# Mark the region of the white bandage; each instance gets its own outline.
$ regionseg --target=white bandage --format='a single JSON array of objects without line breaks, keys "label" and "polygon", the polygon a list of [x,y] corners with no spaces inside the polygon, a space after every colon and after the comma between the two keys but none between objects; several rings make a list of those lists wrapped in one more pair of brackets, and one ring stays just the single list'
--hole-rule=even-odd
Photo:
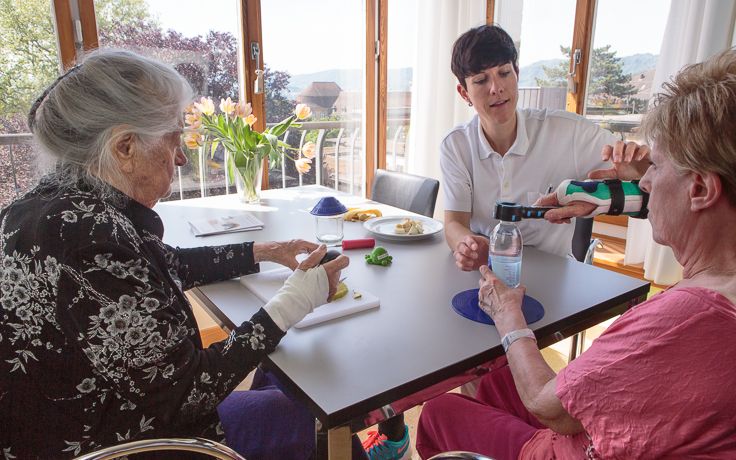
[{"label": "white bandage", "polygon": [[295,324],[302,320],[305,316],[313,311],[316,307],[326,303],[329,291],[329,283],[324,267],[320,265],[305,271],[298,269],[294,271],[276,294],[263,308],[284,333]]}]

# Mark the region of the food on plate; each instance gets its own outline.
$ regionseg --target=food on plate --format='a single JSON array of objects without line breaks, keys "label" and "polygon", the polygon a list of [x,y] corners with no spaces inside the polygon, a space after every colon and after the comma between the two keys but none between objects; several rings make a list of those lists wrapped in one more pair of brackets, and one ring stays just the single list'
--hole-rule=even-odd
[{"label": "food on plate", "polygon": [[356,222],[360,222],[368,220],[374,218],[383,216],[381,210],[374,209],[349,208],[347,213],[345,214],[344,219],[346,221]]},{"label": "food on plate", "polygon": [[362,298],[362,294],[357,291],[353,290],[353,299],[357,299],[355,300]]},{"label": "food on plate", "polygon": [[396,224],[394,230],[396,234],[400,234],[415,235],[424,233],[423,225],[421,221],[414,220],[409,218],[405,218],[401,222]]},{"label": "food on plate", "polygon": [[329,300],[329,302],[332,302],[346,296],[348,292],[348,290],[347,286],[344,282],[340,282],[337,287],[336,291],[333,295]]}]

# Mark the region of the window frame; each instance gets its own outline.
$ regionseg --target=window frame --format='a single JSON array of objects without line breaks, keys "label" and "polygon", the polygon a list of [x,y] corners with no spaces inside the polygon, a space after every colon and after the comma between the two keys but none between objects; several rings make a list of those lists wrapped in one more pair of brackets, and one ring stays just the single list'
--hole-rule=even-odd
[{"label": "window frame", "polygon": [[[365,102],[365,171],[363,189],[366,197],[370,198],[370,190],[376,168],[386,168],[388,85],[387,55],[388,41],[388,0],[365,0],[365,55],[366,77],[364,92]],[[78,48],[89,50],[99,47],[94,6],[94,0],[53,0],[52,8],[57,34],[61,67],[64,71],[76,64]],[[240,49],[242,66],[240,73],[242,97],[251,102],[254,115],[258,118],[255,127],[260,130],[265,128],[265,94],[254,94],[253,79],[257,66],[249,51],[251,42],[258,43],[260,50],[260,63],[264,63],[264,48],[262,41],[261,0],[239,0],[240,5],[241,43]],[[577,0],[569,70],[573,69],[574,50],[581,49],[581,61],[577,66],[573,81],[578,86],[575,94],[568,89],[566,101],[566,110],[583,115],[588,70],[591,54],[596,0]],[[495,12],[496,0],[486,0],[486,22],[492,25]],[[81,44],[76,43],[74,30],[78,27],[82,35]],[[268,189],[268,171],[264,167],[263,186]]]}]

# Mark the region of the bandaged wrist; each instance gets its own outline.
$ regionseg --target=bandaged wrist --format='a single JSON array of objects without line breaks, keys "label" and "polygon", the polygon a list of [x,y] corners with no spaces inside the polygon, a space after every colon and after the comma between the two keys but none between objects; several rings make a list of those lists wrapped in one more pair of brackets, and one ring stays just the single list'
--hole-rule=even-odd
[{"label": "bandaged wrist", "polygon": [[648,194],[640,189],[637,181],[627,181],[613,180],[597,181],[591,180],[585,181],[565,180],[557,188],[557,198],[560,205],[566,205],[577,200],[597,205],[594,211],[584,217],[590,217],[602,214],[616,215],[625,214],[631,217],[646,218],[647,211]]},{"label": "bandaged wrist", "polygon": [[305,271],[297,269],[291,274],[282,287],[276,294],[263,308],[284,333],[317,307],[327,302],[329,287],[326,271],[322,265]]}]

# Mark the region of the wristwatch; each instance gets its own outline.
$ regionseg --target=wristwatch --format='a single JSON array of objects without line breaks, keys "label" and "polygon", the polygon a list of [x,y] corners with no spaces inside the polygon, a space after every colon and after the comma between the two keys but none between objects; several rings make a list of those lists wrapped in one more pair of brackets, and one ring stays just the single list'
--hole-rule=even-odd
[{"label": "wristwatch", "polygon": [[507,353],[510,346],[516,341],[521,338],[530,338],[537,342],[536,338],[533,331],[528,328],[511,331],[502,338],[502,345],[505,353]]}]

